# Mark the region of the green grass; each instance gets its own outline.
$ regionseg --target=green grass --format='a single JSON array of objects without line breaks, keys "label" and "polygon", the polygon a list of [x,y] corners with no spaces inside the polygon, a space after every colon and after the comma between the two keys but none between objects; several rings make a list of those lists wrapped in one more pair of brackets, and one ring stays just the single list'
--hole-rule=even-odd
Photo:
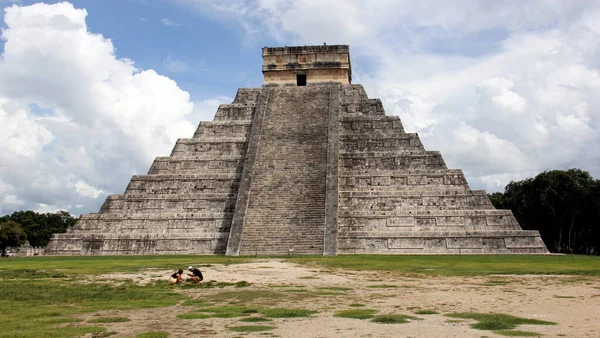
[{"label": "green grass", "polygon": [[510,330],[514,329],[519,325],[527,324],[532,325],[556,325],[556,323],[534,319],[523,318],[504,314],[492,314],[474,313],[470,312],[468,313],[459,313],[447,314],[446,316],[454,318],[471,319],[478,321],[470,326],[476,329],[497,331]]},{"label": "green grass", "polygon": [[152,332],[148,332],[142,333],[137,335],[136,338],[165,338],[169,337],[170,334],[168,332],[162,331],[150,331]]},{"label": "green grass", "polygon": [[259,312],[268,318],[289,318],[304,317],[308,317],[316,312],[316,311],[304,309],[296,308],[270,308],[268,309],[264,309]]},{"label": "green grass", "polygon": [[378,311],[379,310],[369,309],[351,309],[349,310],[344,310],[338,311],[333,315],[336,317],[348,318],[357,319],[369,319],[374,317],[374,316]]},{"label": "green grass", "polygon": [[[170,306],[178,304],[199,308],[224,303],[240,307],[256,304],[258,311],[276,301],[284,300],[293,304],[303,304],[320,295],[313,292],[289,293],[284,290],[243,290],[249,283],[242,281],[237,283],[207,282],[200,286],[187,283],[181,287],[174,287],[161,280],[142,286],[130,281],[119,281],[117,286],[108,281],[101,282],[93,276],[114,272],[141,273],[155,269],[174,271],[187,265],[231,264],[255,261],[253,257],[207,256],[161,256],[152,256],[20,257],[0,260],[0,328],[0,337],[41,337],[46,338],[80,336],[88,333],[92,335],[110,335],[103,327],[78,323],[82,313],[92,313],[102,310],[123,310]],[[574,278],[565,278],[565,283],[582,283],[590,281],[586,276],[600,276],[600,257],[582,256],[488,255],[446,256],[343,255],[334,257],[321,256],[289,257],[281,258],[287,261],[328,268],[374,271],[373,276],[377,276],[377,270],[412,274],[464,276],[498,274],[566,274],[579,275]],[[224,288],[203,295],[202,300],[190,300],[181,293],[200,292],[197,288]],[[477,322],[481,327],[493,327],[496,322],[488,318],[478,317],[485,320]],[[499,277],[491,276],[488,285],[503,285],[504,281]],[[509,334],[518,334],[516,330],[485,328],[497,331],[509,330]],[[224,316],[234,315],[235,311],[219,313]],[[315,276],[305,276],[300,279],[319,279]],[[196,312],[200,315],[212,315],[217,313]],[[91,277],[92,283],[80,283]],[[570,297],[567,295],[557,295],[557,298]],[[507,320],[498,320],[505,325]],[[346,291],[329,289],[324,291]],[[298,287],[290,285],[283,287]]]},{"label": "green grass", "polygon": [[[0,289],[0,328],[0,337],[38,337],[42,336],[46,338],[80,336],[87,333],[98,334],[105,332],[105,328],[96,326],[68,325],[80,321],[75,316],[79,314],[93,312],[101,310],[120,310],[159,307],[175,305],[186,297],[176,293],[165,283],[156,283],[143,286],[125,282],[118,286],[98,283],[82,284],[77,284],[70,280],[62,278],[36,279],[27,279],[3,280]],[[58,324],[64,324],[59,327],[54,326]]]},{"label": "green grass", "polygon": [[211,315],[203,313],[191,312],[190,313],[186,313],[178,315],[177,314],[177,318],[184,319],[203,319],[210,318],[211,316]]},{"label": "green grass", "polygon": [[241,322],[267,322],[272,320],[267,318],[261,317],[248,317],[238,320]]},{"label": "green grass", "polygon": [[553,256],[545,255],[431,255],[416,256],[412,255],[408,256],[392,255],[342,255],[333,257],[323,256],[299,257],[290,258],[286,260],[299,263],[355,270],[366,270],[393,271],[433,275],[463,276],[501,274],[566,274],[600,276],[600,256],[560,255]]},{"label": "green grass", "polygon": [[115,316],[117,317],[100,317],[89,320],[87,321],[90,323],[112,323],[129,322],[130,320],[129,318],[125,317],[121,317]]},{"label": "green grass", "polygon": [[438,312],[432,310],[422,309],[424,310],[419,310],[415,311],[415,314],[424,315],[431,315],[438,314]]},{"label": "green grass", "polygon": [[369,285],[368,288],[372,288],[389,289],[398,288],[398,286],[394,285],[387,285],[383,284],[385,285]]},{"label": "green grass", "polygon": [[228,327],[228,330],[234,332],[241,332],[245,333],[254,332],[259,332],[272,330],[276,328],[277,327],[271,326],[266,326],[257,325],[253,326],[234,326]]},{"label": "green grass", "polygon": [[316,289],[322,290],[337,291],[349,291],[353,290],[352,288],[342,287],[320,287]]},{"label": "green grass", "polygon": [[268,302],[279,299],[283,298],[286,296],[284,293],[265,290],[267,291],[259,290],[250,291],[244,290],[228,290],[228,291],[216,293],[207,297],[208,301],[217,302],[232,301],[236,303],[245,304],[264,301],[264,302]]},{"label": "green grass", "polygon": [[400,324],[407,323],[411,320],[413,320],[418,319],[418,318],[406,315],[398,314],[389,314],[385,315],[379,315],[374,317],[371,321],[374,322],[384,324]]},{"label": "green grass", "polygon": [[212,302],[204,301],[205,300],[193,299],[188,299],[179,305],[184,306],[203,307],[211,306],[216,305]]},{"label": "green grass", "polygon": [[357,303],[353,303],[348,305],[351,307],[362,307],[366,306],[363,304]]},{"label": "green grass", "polygon": [[63,274],[71,276],[92,275],[104,274],[111,272],[131,272],[150,268],[155,269],[171,269],[175,271],[180,268],[184,268],[190,265],[199,266],[205,266],[209,264],[234,264],[245,263],[252,260],[250,258],[210,255],[149,255],[145,256],[51,256],[29,257],[18,257],[0,260],[0,270],[35,271],[45,271],[50,274],[56,273],[56,270]]},{"label": "green grass", "polygon": [[491,280],[481,285],[488,286],[501,286],[506,285],[510,283],[509,281],[501,280]]}]

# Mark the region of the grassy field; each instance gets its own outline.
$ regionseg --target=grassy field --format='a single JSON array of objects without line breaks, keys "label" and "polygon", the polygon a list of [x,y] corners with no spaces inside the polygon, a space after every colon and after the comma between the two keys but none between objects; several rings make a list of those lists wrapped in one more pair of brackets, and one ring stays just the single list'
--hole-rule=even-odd
[{"label": "grassy field", "polygon": [[[129,320],[125,318],[101,318],[94,321],[82,322],[77,315],[103,310],[137,309],[169,306],[181,303],[190,299],[163,281],[142,286],[129,281],[113,284],[94,281],[94,276],[115,272],[142,273],[146,269],[161,269],[174,271],[189,265],[234,264],[250,262],[262,259],[250,257],[199,256],[104,256],[100,257],[41,257],[0,259],[0,325],[0,337],[68,337],[92,333],[98,337],[111,335],[101,323]],[[283,257],[279,258],[296,263],[323,267],[327,269],[340,268],[351,270],[389,271],[421,276],[425,279],[428,275],[467,276],[498,274],[551,274],[593,276],[600,276],[600,257],[574,256],[403,256],[358,255],[331,257]],[[273,314],[266,310],[257,309],[262,315],[270,319],[289,314]],[[235,329],[240,331],[259,329],[248,326]],[[207,313],[196,313],[199,319]],[[251,303],[253,295],[249,294],[247,300]],[[359,312],[368,310],[349,310]],[[164,334],[159,332],[155,336]]]},{"label": "grassy field", "polygon": [[330,267],[357,270],[390,271],[431,275],[460,276],[468,276],[498,274],[552,274],[585,275],[596,276],[600,275],[600,256],[559,255],[546,256],[536,255],[468,255],[458,256],[454,255],[416,256],[368,255],[349,255],[347,256],[325,257],[326,256],[290,258],[291,261],[304,264],[316,264]]},{"label": "grassy field", "polygon": [[[404,256],[384,255],[348,255],[332,257],[321,256],[289,257],[279,257],[283,259],[301,264],[320,265],[326,267],[356,270],[391,271],[431,275],[464,276],[498,274],[560,274],[600,276],[600,256],[558,255],[465,255],[461,256],[451,255]],[[180,255],[176,256],[128,256],[42,257],[0,259],[0,278],[7,274],[18,278],[15,274],[24,273],[40,274],[46,277],[53,274],[64,276],[93,275],[115,272],[136,272],[146,268],[159,269],[173,269],[184,268],[190,265],[233,264],[250,262],[262,258],[248,257],[206,256]]]}]

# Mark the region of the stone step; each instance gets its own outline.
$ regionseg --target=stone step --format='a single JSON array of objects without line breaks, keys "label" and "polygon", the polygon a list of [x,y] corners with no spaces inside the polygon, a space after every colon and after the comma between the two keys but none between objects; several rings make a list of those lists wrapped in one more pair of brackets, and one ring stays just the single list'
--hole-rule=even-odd
[{"label": "stone step", "polygon": [[213,173],[202,175],[155,175],[157,174],[138,176],[134,176],[128,186],[125,193],[126,195],[143,193],[154,194],[195,193],[236,193],[239,186],[239,179],[242,174],[219,174]]},{"label": "stone step", "polygon": [[488,198],[485,190],[470,190],[468,191],[443,191],[439,192],[429,191],[360,191],[339,191],[339,197],[344,198],[378,199],[384,199],[391,198],[398,199],[418,197],[440,197],[447,198],[477,196]]},{"label": "stone step", "polygon": [[162,157],[156,158],[151,167],[149,173],[152,174],[162,174],[177,173],[184,169],[187,172],[193,172],[199,174],[220,173],[224,174],[241,173],[244,157],[239,155],[235,156],[226,156],[230,158],[216,158],[194,157],[196,158],[172,156],[174,157]]},{"label": "stone step", "polygon": [[370,156],[366,154],[340,154],[339,163],[339,167],[343,174],[343,170],[349,169],[355,172],[371,172],[374,170],[387,170],[424,169],[447,169],[444,160],[439,152],[428,152],[424,154],[411,154],[397,155],[396,157],[382,156]]},{"label": "stone step", "polygon": [[451,216],[437,216],[433,215],[411,216],[370,217],[348,217],[340,216],[338,219],[339,232],[348,231],[399,231],[397,230],[418,232],[423,231],[460,228],[461,231],[472,230],[497,229],[498,230],[520,230],[518,223],[510,211],[504,215],[497,215],[471,216],[462,214],[458,214]]},{"label": "stone step", "polygon": [[353,233],[349,235],[340,235],[338,239],[338,253],[343,254],[372,253],[405,254],[417,253],[440,254],[460,254],[511,253],[524,253],[547,254],[547,250],[537,231],[510,230],[506,231],[474,231],[470,232],[460,231],[455,232],[441,231],[415,232],[411,231],[390,233],[386,232],[371,232]]},{"label": "stone step", "polygon": [[383,211],[381,210],[377,211],[371,210],[340,210],[339,217],[346,218],[378,218],[401,217],[451,217],[462,216],[475,217],[498,216],[512,216],[512,210],[496,209],[485,209],[481,210],[469,209],[454,209],[452,210],[422,210],[418,211],[408,210],[387,210]]},{"label": "stone step", "polygon": [[104,203],[100,212],[105,213],[121,214],[144,213],[153,214],[161,212],[167,208],[172,212],[217,212],[230,213],[235,210],[235,202],[230,203],[218,201],[198,201],[190,202],[162,201],[142,202],[128,201],[120,203],[116,201],[108,201],[107,199]]},{"label": "stone step", "polygon": [[340,151],[339,153],[340,159],[347,158],[380,158],[391,159],[408,157],[423,156],[428,156],[432,157],[441,156],[440,151],[428,151],[416,148],[394,148],[394,149],[375,151]]},{"label": "stone step", "polygon": [[343,86],[340,94],[340,99],[342,106],[346,104],[355,103],[359,103],[363,101],[368,99],[367,93],[362,85],[347,85]]},{"label": "stone step", "polygon": [[172,220],[191,221],[198,221],[210,219],[222,219],[220,218],[230,219],[233,217],[233,213],[224,213],[220,212],[216,213],[215,212],[209,213],[194,212],[190,213],[184,212],[161,212],[163,213],[149,214],[132,214],[120,216],[114,214],[98,213],[82,214],[80,217],[81,220],[103,220],[122,221],[136,220],[142,222],[155,220],[166,221]]},{"label": "stone step", "polygon": [[239,104],[245,104],[252,105],[256,104],[259,95],[261,90],[261,88],[239,88],[236,94],[235,98],[233,102]]},{"label": "stone step", "polygon": [[351,209],[366,210],[375,211],[379,210],[383,211],[400,210],[421,210],[429,208],[433,209],[463,209],[467,208],[480,209],[492,209],[494,208],[489,199],[486,195],[468,194],[443,195],[437,196],[426,196],[410,195],[410,193],[406,195],[382,196],[339,196],[339,211]]},{"label": "stone step", "polygon": [[420,140],[416,134],[402,134],[390,136],[380,135],[367,135],[361,134],[359,135],[353,134],[351,135],[344,135],[340,136],[340,142],[339,151],[342,153],[365,152],[376,152],[400,150],[417,150],[421,152],[425,151],[425,150]]},{"label": "stone step", "polygon": [[240,173],[211,173],[193,174],[159,174],[137,175],[133,175],[131,181],[147,181],[151,182],[174,181],[186,181],[219,180],[238,180],[242,177]]},{"label": "stone step", "polygon": [[380,190],[411,189],[459,189],[469,189],[467,182],[461,170],[439,170],[437,171],[430,171],[425,173],[407,172],[409,171],[399,172],[373,172],[353,175],[349,175],[345,173],[340,174],[339,179],[339,186],[341,191],[350,191],[363,190],[367,191],[371,189]]},{"label": "stone step", "polygon": [[227,137],[247,137],[251,129],[251,120],[228,120],[226,121],[206,121],[200,122],[196,131],[193,137],[195,139],[204,138]]},{"label": "stone step", "polygon": [[232,104],[221,104],[218,108],[213,121],[219,121],[242,120],[252,120],[254,114],[255,108],[254,104],[241,104],[236,103]]},{"label": "stone step", "polygon": [[350,102],[346,101],[341,104],[341,112],[342,116],[385,116],[385,111],[382,103],[380,99],[375,99],[363,98],[362,100]]},{"label": "stone step", "polygon": [[46,248],[45,254],[62,255],[122,255],[171,254],[224,254],[229,233],[207,234],[165,234],[156,237],[143,234],[130,235],[126,234],[85,234],[55,234]]},{"label": "stone step", "polygon": [[99,232],[109,234],[116,232],[129,235],[129,231],[146,229],[148,235],[155,236],[168,232],[185,232],[190,233],[194,231],[199,233],[212,232],[216,233],[223,232],[228,232],[231,225],[233,213],[204,213],[196,212],[194,213],[134,213],[128,214],[98,213],[81,215],[76,224],[72,227],[67,229],[67,233],[76,232],[83,230],[87,232]]},{"label": "stone step", "polygon": [[244,155],[247,147],[247,137],[224,137],[223,138],[179,139],[172,151],[171,157],[186,157],[198,155],[207,155],[211,156],[218,155],[226,155],[235,156]]}]

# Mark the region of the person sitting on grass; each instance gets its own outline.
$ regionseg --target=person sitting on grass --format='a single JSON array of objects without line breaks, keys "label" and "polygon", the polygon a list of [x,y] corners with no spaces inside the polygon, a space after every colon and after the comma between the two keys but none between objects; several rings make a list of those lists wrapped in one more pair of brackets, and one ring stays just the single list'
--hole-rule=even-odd
[{"label": "person sitting on grass", "polygon": [[203,279],[203,276],[200,270],[196,268],[193,268],[193,266],[189,266],[188,270],[192,273],[188,273],[188,276],[190,276],[190,279],[194,281],[196,284],[200,284]]},{"label": "person sitting on grass", "polygon": [[180,269],[170,277],[169,282],[172,284],[179,284],[183,282],[183,276],[182,278],[183,271],[184,270]]}]

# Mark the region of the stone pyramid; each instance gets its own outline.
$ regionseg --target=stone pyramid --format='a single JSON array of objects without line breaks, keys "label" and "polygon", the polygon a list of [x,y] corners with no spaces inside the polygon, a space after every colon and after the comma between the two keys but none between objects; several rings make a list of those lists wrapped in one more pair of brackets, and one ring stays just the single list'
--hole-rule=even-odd
[{"label": "stone pyramid", "polygon": [[405,132],[398,116],[386,116],[380,99],[369,99],[361,85],[351,84],[350,50],[346,45],[318,46],[267,48],[262,49],[264,82],[263,87],[239,89],[233,103],[220,105],[212,122],[201,122],[193,137],[178,140],[170,156],[156,158],[147,175],[134,175],[124,194],[109,196],[98,213],[82,215],[77,224],[66,233],[54,235],[46,249],[46,254],[91,255],[152,254],[300,255],[373,254],[548,253],[538,231],[523,231],[510,210],[496,210],[484,191],[471,190],[461,170],[447,168],[439,152],[425,150],[417,134]]}]

